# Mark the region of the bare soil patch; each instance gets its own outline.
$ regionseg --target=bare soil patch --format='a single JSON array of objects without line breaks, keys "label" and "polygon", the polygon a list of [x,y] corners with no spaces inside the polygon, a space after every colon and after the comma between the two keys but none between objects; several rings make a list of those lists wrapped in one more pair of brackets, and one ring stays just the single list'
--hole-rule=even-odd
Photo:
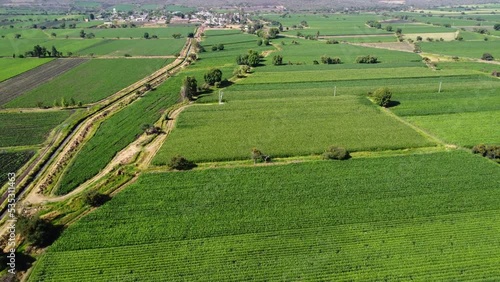
[{"label": "bare soil patch", "polygon": [[408,52],[413,52],[415,47],[411,44],[406,42],[383,42],[381,43],[348,43],[350,44],[367,47],[383,49],[399,51]]}]

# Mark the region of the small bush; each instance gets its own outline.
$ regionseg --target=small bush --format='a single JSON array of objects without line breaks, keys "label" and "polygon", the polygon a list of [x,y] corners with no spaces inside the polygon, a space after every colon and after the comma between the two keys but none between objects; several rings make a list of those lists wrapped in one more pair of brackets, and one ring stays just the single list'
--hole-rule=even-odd
[{"label": "small bush", "polygon": [[323,159],[332,160],[346,160],[350,158],[351,157],[349,153],[345,148],[333,146],[330,146],[323,154]]},{"label": "small bush", "polygon": [[382,87],[373,92],[373,94],[371,95],[373,99],[379,106],[386,107],[389,105],[392,94],[388,87]]},{"label": "small bush", "polygon": [[171,169],[180,170],[189,170],[196,167],[197,165],[193,162],[189,161],[183,157],[179,155],[173,157],[168,165]]},{"label": "small bush", "polygon": [[255,164],[258,162],[267,162],[265,163],[271,162],[271,157],[262,153],[261,151],[256,148],[253,148],[251,153],[251,157]]},{"label": "small bush", "polygon": [[108,195],[99,193],[98,191],[92,190],[93,191],[88,191],[84,196],[84,202],[89,205],[93,207],[97,207],[102,205],[111,199]]},{"label": "small bush", "polygon": [[472,148],[472,152],[475,154],[480,154],[481,156],[489,158],[495,160],[500,161],[500,145],[490,145],[481,144],[477,145]]},{"label": "small bush", "polygon": [[484,60],[489,61],[493,61],[494,59],[494,57],[489,53],[485,53],[483,54],[481,59]]},{"label": "small bush", "polygon": [[365,56],[361,56],[357,57],[356,62],[357,63],[361,63],[372,64],[377,63],[379,62],[377,57],[371,56],[372,55],[369,55]]}]

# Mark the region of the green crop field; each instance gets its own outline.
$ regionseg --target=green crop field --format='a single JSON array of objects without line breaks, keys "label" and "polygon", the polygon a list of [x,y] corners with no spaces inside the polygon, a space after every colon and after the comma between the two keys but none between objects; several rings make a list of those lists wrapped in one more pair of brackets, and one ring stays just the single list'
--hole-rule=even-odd
[{"label": "green crop field", "polygon": [[152,124],[159,119],[164,110],[176,103],[179,98],[180,78],[170,80],[165,84],[151,92],[102,123],[93,137],[84,145],[73,163],[68,167],[68,171],[63,175],[60,187],[57,191],[58,194],[65,194],[71,191],[79,185],[96,174],[102,169],[111,161],[115,154],[124,148],[143,132],[142,126],[145,124]]},{"label": "green crop field", "polygon": [[[339,57],[344,64],[354,64],[358,56],[362,56],[371,55],[377,57],[381,63],[396,63],[416,61],[420,62],[421,58],[417,54],[413,53],[387,50],[344,44],[327,44],[323,41],[300,40],[291,38],[281,38],[273,40],[273,44],[282,45],[283,51],[272,53],[271,56],[278,54],[282,54],[284,63],[288,63],[290,60],[292,63],[313,64],[313,60],[321,61],[321,56]],[[292,44],[292,41],[296,41],[300,44]],[[338,38],[335,40],[343,40],[342,38]]]},{"label": "green crop field", "polygon": [[181,50],[185,43],[185,40],[168,39],[150,40],[142,39],[144,40],[104,40],[94,45],[79,51],[78,53],[82,55],[87,55],[91,54],[98,55],[119,56],[123,56],[126,54],[133,56],[164,56],[173,55]]},{"label": "green crop field", "polygon": [[54,112],[26,113],[0,113],[0,147],[31,145],[43,143],[47,137],[50,131],[58,125],[63,123],[70,115],[72,111],[58,111]]},{"label": "green crop field", "polygon": [[46,63],[52,60],[51,58],[33,59],[18,60],[6,59],[1,58],[0,61],[0,82],[15,76],[29,70]]},{"label": "green crop field", "polygon": [[14,39],[8,38],[4,39],[6,44],[0,44],[0,56],[11,57],[14,53],[16,56],[23,55],[28,51],[32,51],[35,45],[39,45],[45,47],[50,51],[53,45],[56,49],[66,55],[70,52],[77,55],[79,50],[89,47],[102,41],[101,40],[95,39],[88,39],[84,40],[76,39],[52,39],[48,38],[32,39]]},{"label": "green crop field", "polygon": [[[116,39],[117,37],[125,39],[129,39],[131,37],[135,39],[142,39],[146,31],[151,36],[155,35],[162,39],[173,39],[172,35],[176,33],[180,33],[185,39],[189,32],[193,32],[195,28],[194,25],[172,25],[165,28],[138,28],[140,27],[132,28],[105,28],[83,29],[85,33],[93,33],[97,39]],[[81,29],[66,29],[64,30],[57,30],[56,32],[58,37],[64,38],[65,36],[69,36],[71,38],[79,38]],[[183,41],[185,40],[179,39]]]},{"label": "green crop field", "polygon": [[288,156],[320,154],[330,145],[342,146],[352,150],[373,150],[428,146],[432,144],[414,131],[390,118],[377,109],[365,97],[347,96],[332,97],[334,95],[318,97],[305,93],[302,97],[240,101],[232,100],[223,105],[207,105],[193,106],[183,112],[178,121],[176,127],[154,160],[155,164],[164,165],[175,155],[180,154],[191,160],[200,161],[247,159],[252,148],[255,147],[272,156]]},{"label": "green crop field", "polygon": [[486,111],[448,114],[425,116],[415,116],[407,117],[408,120],[421,127],[426,129],[446,142],[468,147],[483,143],[488,144],[500,144],[500,138],[499,124],[500,118],[500,110],[494,111]]},{"label": "green crop field", "polygon": [[69,101],[72,97],[76,102],[80,101],[85,104],[98,101],[111,95],[135,82],[140,79],[147,76],[168,63],[170,60],[160,59],[94,59],[80,65],[33,90],[9,102],[4,106],[13,108],[22,107],[35,107],[37,102],[41,102],[46,106],[52,106],[55,101],[59,101],[63,98]]},{"label": "green crop field", "polygon": [[19,169],[34,155],[34,151],[21,151],[19,152],[0,152],[0,159],[2,160],[0,163],[0,188],[8,181],[8,173],[16,173],[18,169]]},{"label": "green crop field", "polygon": [[500,40],[495,41],[494,40],[490,41],[465,41],[443,42],[424,42],[420,43],[423,52],[426,52],[451,56],[467,57],[471,58],[480,59],[484,53],[489,53],[493,55],[496,60],[500,60]]},{"label": "green crop field", "polygon": [[[115,196],[113,200],[69,227],[37,263],[29,281],[71,281],[76,275],[80,281],[112,280],[173,281],[312,280],[445,280],[500,279],[499,258],[493,254],[500,251],[498,228],[500,197],[499,183],[500,175],[497,165],[465,152],[456,151],[412,156],[358,159],[341,162],[322,161],[279,166],[206,170],[184,173],[157,173],[144,175],[134,184]],[[147,260],[147,275],[141,270]]]}]

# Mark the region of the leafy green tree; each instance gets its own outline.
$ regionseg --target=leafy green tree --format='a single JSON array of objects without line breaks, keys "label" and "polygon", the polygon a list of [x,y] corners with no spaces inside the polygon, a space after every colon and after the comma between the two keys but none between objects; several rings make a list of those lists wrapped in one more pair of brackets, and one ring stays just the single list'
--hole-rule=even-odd
[{"label": "leafy green tree", "polygon": [[262,40],[260,39],[257,40],[257,45],[260,46],[263,44]]},{"label": "leafy green tree", "polygon": [[217,51],[218,49],[216,45],[212,45],[211,50],[213,51]]},{"label": "leafy green tree", "polygon": [[393,27],[389,25],[390,26],[386,26],[386,31],[390,32],[393,31]]},{"label": "leafy green tree", "polygon": [[282,65],[283,61],[283,56],[281,55],[275,55],[273,58],[273,65]]},{"label": "leafy green tree", "polygon": [[148,32],[145,32],[143,36],[144,39],[150,39],[150,36]]},{"label": "leafy green tree", "polygon": [[53,242],[59,233],[59,229],[47,220],[43,219],[38,216],[29,217],[23,216],[19,216],[18,221],[18,229],[21,234],[27,241],[33,245],[43,247],[48,245]]},{"label": "leafy green tree", "polygon": [[16,34],[15,33],[14,38],[17,39],[21,38],[21,34]]},{"label": "leafy green tree", "polygon": [[496,24],[495,23],[494,28],[495,30],[500,31],[500,23]]},{"label": "leafy green tree", "polygon": [[86,34],[84,30],[81,30],[79,35],[81,38],[85,38]]},{"label": "leafy green tree", "polygon": [[196,167],[197,166],[194,162],[190,161],[183,157],[179,155],[177,155],[172,158],[168,165],[171,169],[180,170],[189,170]]},{"label": "leafy green tree", "polygon": [[221,51],[225,49],[223,48],[225,48],[223,44],[218,44],[217,47],[217,49]]},{"label": "leafy green tree", "polygon": [[182,35],[179,33],[175,33],[171,36],[175,39],[177,39],[181,38]]},{"label": "leafy green tree", "polygon": [[270,28],[268,31],[268,38],[272,39],[276,38],[279,33],[279,29],[277,28]]},{"label": "leafy green tree", "polygon": [[204,75],[204,79],[206,83],[210,85],[214,85],[216,82],[220,82],[222,79],[222,71],[219,69],[211,69],[209,72]]},{"label": "leafy green tree", "polygon": [[377,57],[369,55],[365,56],[358,56],[356,60],[356,63],[360,63],[371,64],[377,63],[379,62]]},{"label": "leafy green tree", "polygon": [[378,106],[386,107],[390,104],[390,100],[392,96],[392,92],[387,87],[383,87],[376,90],[375,91],[372,95],[372,97],[376,104],[380,105]]},{"label": "leafy green tree", "polygon": [[93,207],[97,207],[102,205],[111,199],[108,195],[97,192],[99,191],[91,190],[93,191],[89,191],[84,194],[84,202],[89,205]]},{"label": "leafy green tree", "polygon": [[481,58],[482,60],[489,61],[493,61],[494,59],[494,57],[489,53],[484,53]]},{"label": "leafy green tree", "polygon": [[197,92],[197,88],[198,88],[196,79],[192,76],[188,76],[184,78],[182,87],[181,88],[181,96],[183,100],[193,100],[193,97],[196,96]]}]

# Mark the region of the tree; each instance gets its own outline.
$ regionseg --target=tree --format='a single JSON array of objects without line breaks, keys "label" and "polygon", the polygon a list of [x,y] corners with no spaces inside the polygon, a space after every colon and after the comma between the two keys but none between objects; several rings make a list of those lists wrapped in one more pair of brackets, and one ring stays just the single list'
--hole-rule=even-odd
[{"label": "tree", "polygon": [[274,39],[275,38],[276,38],[279,33],[279,29],[277,28],[270,28],[268,31],[268,38]]},{"label": "tree", "polygon": [[273,65],[282,65],[283,60],[283,56],[281,55],[275,55],[273,58]]},{"label": "tree", "polygon": [[350,158],[351,157],[349,153],[345,148],[341,147],[334,146],[330,146],[323,154],[323,159],[332,160],[346,160]]},{"label": "tree", "polygon": [[21,34],[16,34],[14,35],[15,39],[17,39],[21,38]]},{"label": "tree", "polygon": [[393,31],[393,27],[389,25],[390,26],[386,26],[386,31],[390,32]]},{"label": "tree", "polygon": [[218,44],[217,47],[217,49],[221,51],[225,49],[223,48],[225,48],[223,44]]},{"label": "tree", "polygon": [[168,165],[171,169],[180,170],[189,170],[198,166],[193,162],[189,161],[185,158],[179,155],[177,155],[172,158]]},{"label": "tree", "polygon": [[181,96],[183,100],[193,100],[193,97],[196,96],[197,92],[197,88],[198,88],[196,79],[192,76],[188,76],[184,78],[182,87],[181,88]]},{"label": "tree", "polygon": [[150,39],[150,36],[148,32],[145,32],[143,36],[143,38],[148,39]]},{"label": "tree", "polygon": [[340,58],[337,57],[333,58],[329,57],[325,55],[321,57],[321,62],[324,64],[340,64],[342,63]]},{"label": "tree", "polygon": [[357,57],[356,62],[356,63],[360,63],[371,64],[377,63],[379,62],[377,57],[371,56],[372,55],[369,55],[365,56],[361,56]]},{"label": "tree", "polygon": [[91,190],[93,191],[89,191],[84,194],[84,202],[89,205],[93,207],[97,207],[102,205],[111,199],[108,195],[97,192],[99,191]]},{"label": "tree", "polygon": [[25,237],[27,241],[34,245],[43,247],[48,245],[54,241],[59,233],[59,229],[47,220],[39,218],[39,216],[28,217],[24,216],[19,216],[18,221],[18,229],[21,234]]},{"label": "tree", "polygon": [[85,38],[86,34],[84,30],[81,30],[79,35],[81,38]]},{"label": "tree", "polygon": [[194,38],[194,33],[193,32],[189,32],[187,36],[189,38]]},{"label": "tree", "polygon": [[175,33],[171,36],[175,39],[177,39],[181,38],[182,35],[179,33]]},{"label": "tree", "polygon": [[95,15],[92,13],[90,13],[89,18],[90,20],[94,20],[95,19]]},{"label": "tree", "polygon": [[380,105],[378,106],[386,107],[389,105],[392,94],[392,92],[387,87],[383,87],[376,90],[375,91],[372,95],[372,97],[376,104]]},{"label": "tree", "polygon": [[495,24],[494,27],[495,30],[500,31],[500,22],[499,24]]},{"label": "tree", "polygon": [[214,85],[216,82],[220,82],[222,79],[222,71],[219,69],[211,69],[209,72],[204,75],[204,79],[206,83],[210,85]]},{"label": "tree", "polygon": [[259,46],[261,46],[263,43],[261,39],[258,39],[257,44]]},{"label": "tree", "polygon": [[218,49],[216,45],[212,45],[211,50],[213,51],[217,51]]},{"label": "tree", "polygon": [[489,61],[493,61],[494,59],[494,57],[489,53],[484,53],[481,58],[482,60]]},{"label": "tree", "polygon": [[421,41],[424,39],[420,36],[417,36],[416,39],[417,41]]},{"label": "tree", "polygon": [[51,53],[51,57],[60,57],[60,52],[58,52],[56,48],[54,47],[56,46],[52,46]]},{"label": "tree", "polygon": [[52,37],[56,37],[58,35],[56,33],[52,32],[51,35]]}]

